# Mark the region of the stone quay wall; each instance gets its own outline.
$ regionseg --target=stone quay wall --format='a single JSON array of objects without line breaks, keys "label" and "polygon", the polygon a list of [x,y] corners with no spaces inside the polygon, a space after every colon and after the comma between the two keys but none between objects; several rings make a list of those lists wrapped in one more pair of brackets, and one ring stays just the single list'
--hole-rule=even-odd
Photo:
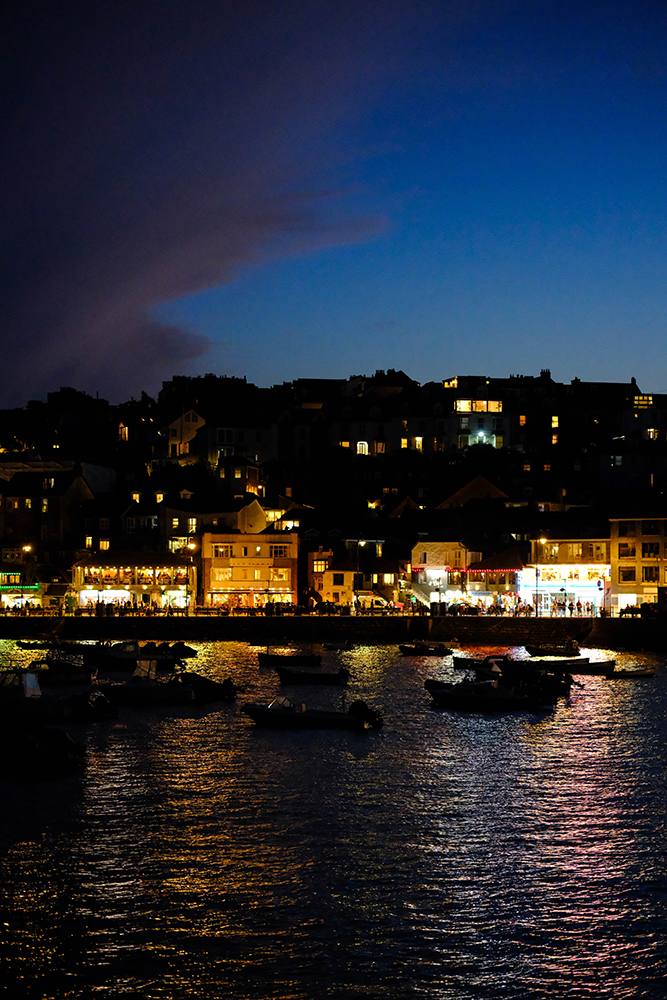
[{"label": "stone quay wall", "polygon": [[422,639],[468,646],[520,646],[525,644],[556,643],[573,636],[583,645],[615,650],[646,650],[667,653],[667,630],[661,620],[516,618],[494,617],[364,616],[355,617],[308,615],[304,616],[250,617],[233,615],[228,617],[209,616],[43,617],[6,616],[0,619],[0,639],[41,638],[104,640],[136,639],[142,641],[215,641],[238,640],[263,645],[286,643],[314,643],[349,639],[361,645],[397,644]]}]

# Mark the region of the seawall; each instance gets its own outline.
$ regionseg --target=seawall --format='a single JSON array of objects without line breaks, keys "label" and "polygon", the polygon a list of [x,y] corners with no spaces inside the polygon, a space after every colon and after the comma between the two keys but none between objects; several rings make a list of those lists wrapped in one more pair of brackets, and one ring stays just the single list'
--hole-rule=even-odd
[{"label": "seawall", "polygon": [[162,641],[214,641],[239,640],[264,645],[286,642],[316,643],[349,639],[360,644],[377,645],[407,642],[417,639],[428,639],[470,645],[514,646],[558,642],[572,636],[584,645],[616,650],[667,652],[667,630],[661,620],[585,619],[395,616],[371,617],[312,616],[249,617],[241,616],[217,617],[182,616],[166,617],[28,617],[10,616],[0,619],[0,639],[56,637],[60,639],[118,640],[127,639]]}]

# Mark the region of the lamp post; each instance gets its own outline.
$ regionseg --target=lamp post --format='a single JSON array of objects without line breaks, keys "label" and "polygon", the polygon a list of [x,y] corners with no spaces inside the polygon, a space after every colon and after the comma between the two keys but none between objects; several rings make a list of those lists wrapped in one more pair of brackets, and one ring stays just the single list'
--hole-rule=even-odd
[{"label": "lamp post", "polygon": [[191,542],[186,546],[189,552],[188,573],[187,587],[186,592],[187,596],[188,614],[194,614],[193,601],[196,601],[196,590],[194,560],[194,553],[196,549],[196,544]]},{"label": "lamp post", "polygon": [[540,572],[540,551],[547,539],[542,537],[537,540],[536,555],[536,596],[535,594],[536,602],[536,617],[540,616],[539,582]]}]

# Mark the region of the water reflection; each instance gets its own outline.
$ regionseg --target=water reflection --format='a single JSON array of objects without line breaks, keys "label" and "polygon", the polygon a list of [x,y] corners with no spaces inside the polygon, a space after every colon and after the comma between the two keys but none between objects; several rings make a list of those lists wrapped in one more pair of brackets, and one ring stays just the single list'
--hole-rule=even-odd
[{"label": "water reflection", "polygon": [[[549,713],[488,717],[431,710],[423,680],[450,672],[449,661],[402,658],[393,647],[322,652],[325,670],[345,664],[353,673],[347,698],[362,697],[384,713],[385,729],[368,737],[343,732],[287,733],[259,731],[235,706],[123,713],[117,721],[77,730],[89,749],[85,775],[30,790],[39,822],[1,823],[6,837],[1,863],[4,920],[13,930],[0,951],[5,981],[39,997],[109,996],[283,998],[316,996],[445,997],[662,996],[662,979],[667,972],[664,811],[666,766],[665,673],[642,685],[589,676]],[[245,700],[268,700],[281,690],[274,672],[257,667],[256,650],[243,643],[200,644],[197,668],[218,679],[229,676],[246,688]],[[324,706],[340,699],[340,691],[301,689],[300,698]]]}]

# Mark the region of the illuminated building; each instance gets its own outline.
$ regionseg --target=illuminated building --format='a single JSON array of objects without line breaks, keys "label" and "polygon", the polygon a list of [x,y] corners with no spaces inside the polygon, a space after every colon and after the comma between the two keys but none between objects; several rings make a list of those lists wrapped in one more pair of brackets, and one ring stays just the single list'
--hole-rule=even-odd
[{"label": "illuminated building", "polygon": [[610,538],[549,538],[533,539],[531,543],[531,563],[522,571],[520,591],[521,599],[534,606],[539,614],[548,615],[564,609],[560,606],[564,601],[565,609],[569,615],[569,604],[581,604],[581,613],[597,614],[601,608],[609,607],[610,571]]},{"label": "illuminated building", "polygon": [[204,532],[202,536],[201,556],[203,597],[205,606],[228,608],[240,607],[251,608],[263,607],[268,603],[297,603],[297,574],[298,536],[297,532],[281,531],[274,532],[264,531],[260,533],[223,533]]},{"label": "illuminated building", "polygon": [[667,585],[667,563],[666,559],[667,533],[667,518],[649,519],[623,519],[611,518],[610,522],[611,528],[611,603],[613,610],[621,611],[624,607],[658,602],[658,588]]}]

